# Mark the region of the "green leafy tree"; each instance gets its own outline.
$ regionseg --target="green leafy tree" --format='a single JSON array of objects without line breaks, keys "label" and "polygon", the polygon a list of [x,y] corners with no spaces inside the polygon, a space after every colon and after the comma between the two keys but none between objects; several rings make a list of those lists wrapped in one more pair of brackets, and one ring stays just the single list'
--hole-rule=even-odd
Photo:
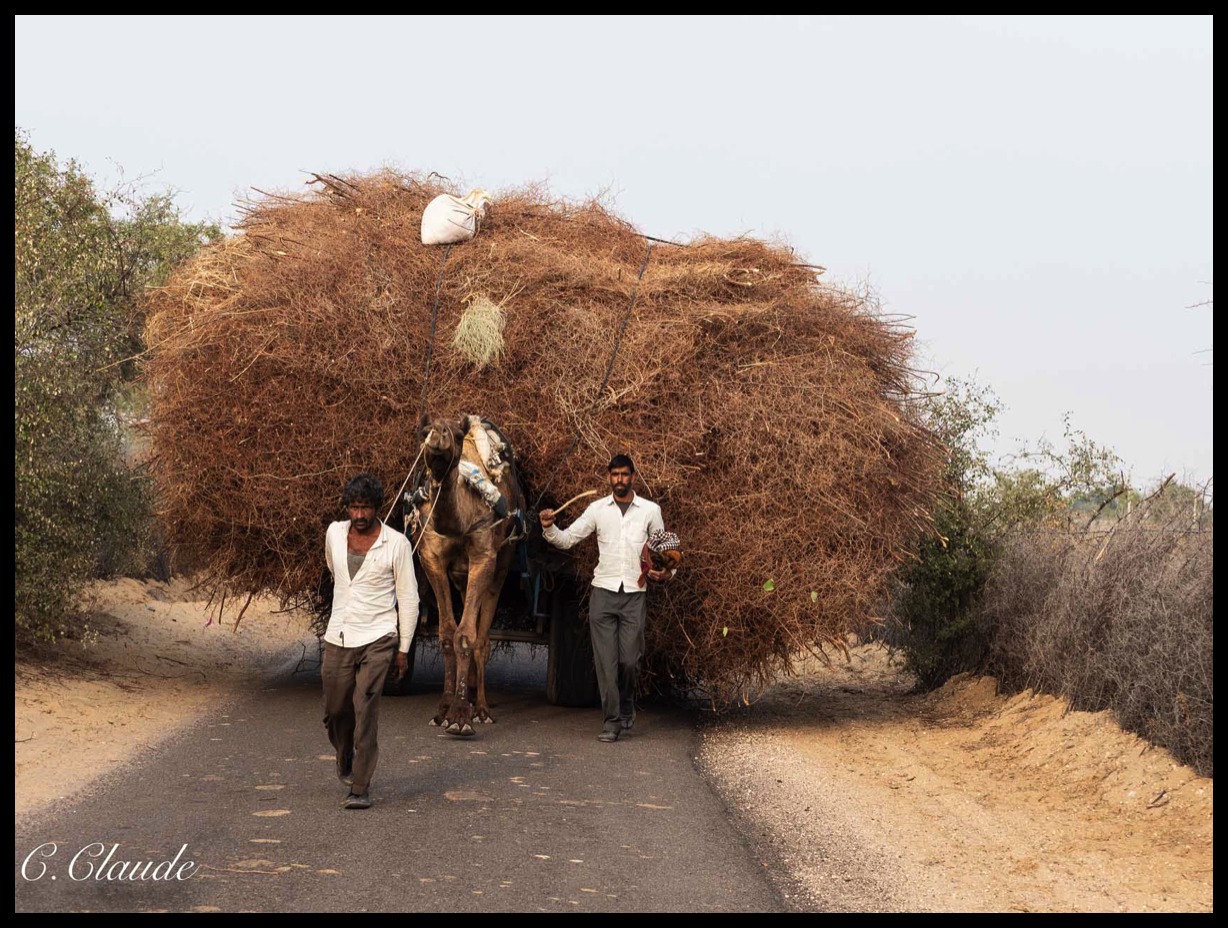
[{"label": "green leafy tree", "polygon": [[18,637],[54,638],[66,628],[74,598],[88,579],[141,568],[150,523],[145,475],[127,468],[121,453],[125,427],[121,413],[140,346],[138,297],[145,286],[158,283],[173,265],[219,234],[216,226],[183,224],[169,194],[142,196],[132,187],[101,193],[75,163],[59,164],[54,154],[35,151],[19,128],[15,140],[15,615]]},{"label": "green leafy tree", "polygon": [[[1095,442],[1083,431],[1073,427],[1071,413],[1063,416],[1065,447],[1060,449],[1046,439],[1042,439],[1033,450],[1023,453],[1020,458],[1039,465],[1035,472],[1041,477],[1036,491],[1046,494],[1054,505],[1049,519],[1057,519],[1060,513],[1064,515],[1068,524],[1079,522],[1080,517],[1109,517],[1121,515],[1139,497],[1132,490],[1119,457],[1110,449]],[[1025,520],[1023,512],[1014,521]]]},{"label": "green leafy tree", "polygon": [[996,434],[993,424],[1002,406],[990,388],[972,382],[952,379],[946,392],[930,399],[925,420],[947,449],[942,492],[934,514],[934,532],[918,540],[915,561],[900,571],[889,611],[894,620],[887,639],[902,649],[906,665],[923,689],[934,688],[956,673],[976,667],[989,647],[979,624],[976,600],[989,574],[995,549],[989,525],[997,513],[986,503],[996,483],[996,473],[982,444]]},{"label": "green leafy tree", "polygon": [[906,664],[923,688],[935,688],[955,673],[980,670],[991,646],[993,630],[983,617],[979,599],[1008,533],[1025,525],[1030,529],[1082,527],[1097,517],[1113,515],[1133,499],[1118,457],[1072,425],[1070,414],[1066,414],[1063,446],[1044,440],[1018,456],[1009,468],[994,465],[983,445],[997,434],[993,423],[1003,408],[992,390],[971,380],[951,379],[945,392],[930,399],[925,420],[947,448],[944,490],[934,513],[934,534],[917,540],[916,561],[900,571],[889,612],[897,622],[887,637],[904,652]]}]

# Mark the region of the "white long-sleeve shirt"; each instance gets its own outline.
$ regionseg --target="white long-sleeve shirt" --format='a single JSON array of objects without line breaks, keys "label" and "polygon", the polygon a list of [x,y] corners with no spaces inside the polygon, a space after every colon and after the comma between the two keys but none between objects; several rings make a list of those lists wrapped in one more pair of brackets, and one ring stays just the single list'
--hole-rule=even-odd
[{"label": "white long-sleeve shirt", "polygon": [[394,631],[399,631],[399,651],[407,654],[418,620],[419,596],[412,558],[412,549],[406,536],[382,524],[380,535],[366,554],[361,566],[351,580],[347,558],[350,521],[332,522],[326,533],[325,556],[328,568],[334,579],[333,607],[323,640],[344,647],[359,647],[370,643]]},{"label": "white long-sleeve shirt", "polygon": [[639,584],[641,573],[641,552],[651,532],[664,529],[661,509],[656,503],[633,494],[632,500],[624,516],[612,494],[590,504],[567,529],[561,530],[555,525],[543,528],[543,538],[560,549],[569,549],[596,531],[599,549],[599,560],[594,572],[593,586],[615,592],[637,592],[645,590]]}]

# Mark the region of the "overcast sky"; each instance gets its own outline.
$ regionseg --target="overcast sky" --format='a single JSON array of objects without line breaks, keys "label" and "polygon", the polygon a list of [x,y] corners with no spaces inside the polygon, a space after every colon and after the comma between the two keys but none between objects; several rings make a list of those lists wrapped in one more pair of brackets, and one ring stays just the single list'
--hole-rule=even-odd
[{"label": "overcast sky", "polygon": [[835,283],[872,286],[889,311],[913,316],[920,366],[948,377],[974,377],[1001,398],[999,453],[1046,437],[1061,444],[1062,417],[1119,454],[1139,486],[1173,472],[1192,483],[1212,477],[1212,306],[1213,254],[1212,17],[257,17],[15,17],[15,24],[15,119],[37,149],[76,160],[104,186],[117,178],[150,175],[149,191],[172,187],[187,218],[230,224],[249,189],[301,189],[307,172],[369,171],[384,166],[438,172],[466,185],[494,189],[545,180],[555,194],[574,199],[609,190],[615,209],[644,233],[665,238],[706,233],[784,238]]}]

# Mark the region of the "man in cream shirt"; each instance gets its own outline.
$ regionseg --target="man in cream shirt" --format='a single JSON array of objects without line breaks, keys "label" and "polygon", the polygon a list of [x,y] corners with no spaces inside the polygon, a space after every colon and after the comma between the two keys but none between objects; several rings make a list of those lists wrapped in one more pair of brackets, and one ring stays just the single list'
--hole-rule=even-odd
[{"label": "man in cream shirt", "polygon": [[382,482],[370,474],[359,474],[346,485],[342,498],[350,519],[331,523],[326,532],[325,558],[334,582],[332,608],[324,639],[322,670],[326,729],[336,753],[337,775],[351,789],[342,806],[348,809],[365,809],[371,806],[369,787],[378,757],[377,728],[379,706],[385,679],[395,655],[398,678],[408,670],[408,653],[418,618],[419,599],[410,543],[405,535],[384,525],[377,514],[384,497]]},{"label": "man in cream shirt", "polygon": [[663,530],[662,512],[658,504],[636,495],[632,489],[635,467],[628,455],[615,455],[607,467],[612,494],[590,504],[568,529],[560,530],[554,524],[555,510],[546,509],[539,512],[544,539],[559,548],[567,550],[596,531],[599,551],[590,597],[590,629],[604,718],[598,741],[616,742],[621,732],[631,729],[635,716],[635,698],[645,641],[646,587],[643,578],[664,582],[673,575],[670,571],[650,569],[644,572],[640,557],[651,532]]}]

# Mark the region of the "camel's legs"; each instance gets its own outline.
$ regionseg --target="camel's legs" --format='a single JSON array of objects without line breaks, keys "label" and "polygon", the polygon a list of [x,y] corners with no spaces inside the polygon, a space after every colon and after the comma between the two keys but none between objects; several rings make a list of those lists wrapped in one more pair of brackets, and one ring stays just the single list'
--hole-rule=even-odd
[{"label": "camel's legs", "polygon": [[473,707],[470,701],[472,694],[469,689],[470,673],[474,649],[478,642],[478,617],[482,600],[489,589],[495,574],[495,552],[488,550],[474,552],[470,560],[463,616],[454,636],[456,658],[455,697],[447,719],[447,730],[463,734],[472,734]]},{"label": "camel's legs", "polygon": [[420,551],[423,568],[435,596],[439,611],[439,641],[444,663],[444,683],[442,696],[436,713],[431,721],[432,725],[444,725],[451,709],[457,676],[457,660],[454,648],[454,639],[457,627],[452,606],[451,586],[443,560],[433,547],[424,546]]},{"label": "camel's legs", "polygon": [[498,582],[483,598],[478,622],[479,628],[478,634],[479,643],[474,652],[474,663],[476,671],[476,686],[475,717],[479,722],[490,723],[494,721],[486,698],[485,679],[486,668],[491,652],[490,631],[495,615],[502,584]]}]

